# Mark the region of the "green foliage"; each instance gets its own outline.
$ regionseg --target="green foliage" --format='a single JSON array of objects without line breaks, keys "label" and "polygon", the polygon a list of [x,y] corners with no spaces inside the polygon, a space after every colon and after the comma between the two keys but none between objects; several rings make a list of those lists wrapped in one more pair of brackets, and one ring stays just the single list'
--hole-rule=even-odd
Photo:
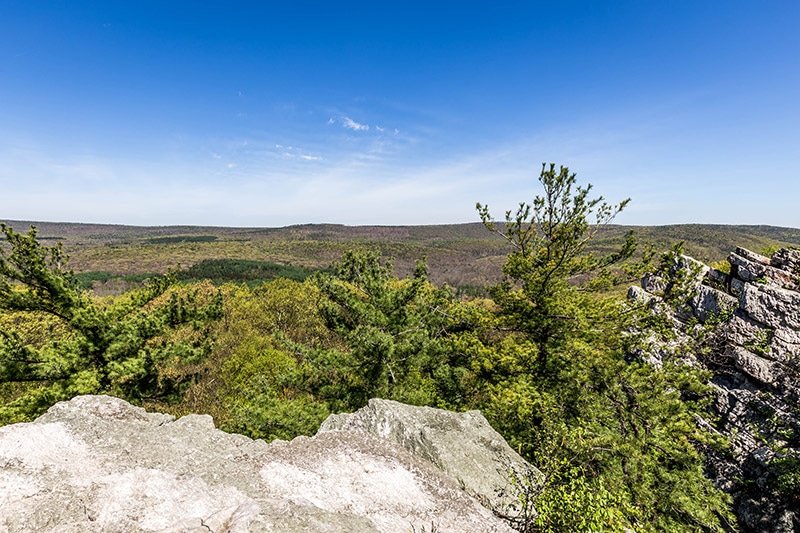
[{"label": "green foliage", "polygon": [[762,255],[769,258],[776,252],[780,249],[780,246],[773,244],[769,244],[771,245],[766,246],[762,249],[761,250],[761,255]]},{"label": "green foliage", "polygon": [[252,285],[268,280],[279,278],[284,278],[302,281],[310,276],[315,270],[309,268],[278,264],[269,262],[239,259],[208,259],[193,265],[187,269],[181,270],[175,273],[175,277],[180,280],[199,280],[208,279],[218,285],[227,282],[246,282]]},{"label": "green foliage", "polygon": [[126,285],[137,286],[141,286],[147,279],[158,277],[158,274],[152,273],[133,274],[120,276],[109,272],[97,271],[87,272],[74,274],[80,289],[87,291],[92,289],[96,282],[101,283],[106,283],[112,280],[122,280]]},{"label": "green foliage", "polygon": [[655,273],[660,279],[664,280],[665,284],[659,296],[680,316],[686,319],[693,317],[692,305],[691,303],[696,293],[696,286],[703,276],[702,264],[695,260],[685,255],[684,242],[679,242],[666,252],[662,253],[660,263]]},{"label": "green foliage", "polygon": [[[544,483],[533,493],[527,493],[537,513],[529,531],[616,531],[626,527],[639,531],[693,531],[696,523],[713,530],[721,528],[719,515],[729,517],[727,497],[715,490],[704,474],[702,453],[694,446],[719,446],[712,436],[696,426],[694,418],[708,394],[701,375],[682,366],[668,364],[659,369],[641,362],[626,362],[618,352],[576,344],[561,363],[559,371],[546,377],[525,371],[530,353],[523,344],[506,341],[496,348],[497,371],[503,377],[490,387],[492,397],[481,407],[494,426],[535,465],[545,473]],[[610,520],[600,528],[577,529],[576,514],[588,520]],[[521,359],[515,370],[514,357]]]},{"label": "green foliage", "polygon": [[[590,241],[628,202],[612,206],[588,196],[591,187],[576,187],[575,176],[563,167],[557,173],[553,164],[539,176],[545,192],[530,205],[521,204],[514,216],[508,211],[503,230],[492,221],[487,208],[478,204],[478,212],[488,229],[505,237],[513,248],[504,267],[504,282],[490,289],[495,304],[500,337],[479,339],[471,348],[472,354],[485,359],[488,398],[481,407],[490,420],[506,438],[544,472],[544,480],[528,480],[537,490],[522,490],[523,497],[533,500],[526,504],[537,512],[527,523],[527,531],[618,531],[628,527],[638,531],[685,531],[720,530],[730,513],[726,497],[704,476],[703,457],[696,446],[719,446],[715,439],[696,425],[695,419],[709,393],[703,382],[708,377],[688,367],[667,362],[659,368],[624,357],[655,323],[647,310],[592,293],[597,277],[608,276],[607,266],[631,256],[636,242],[630,234],[620,250],[599,257],[587,251]],[[674,300],[684,297],[683,290],[690,282],[685,278],[667,289]],[[661,263],[674,272],[682,255],[678,249]],[[594,226],[587,221],[594,214]]]},{"label": "green foliage", "polygon": [[551,465],[550,473],[545,476],[535,476],[514,472],[510,473],[513,490],[518,494],[518,503],[502,516],[518,531],[525,533],[541,532],[552,533],[568,531],[590,531],[621,532],[630,531],[625,525],[627,523],[626,514],[632,511],[626,504],[621,494],[610,491],[600,483],[589,487],[585,473],[567,461],[562,460],[560,465]]},{"label": "green foliage", "polygon": [[[382,264],[379,252],[347,252],[336,266],[334,275],[320,274],[314,280],[326,298],[321,301],[321,313],[330,329],[340,335],[350,350],[346,357],[336,357],[340,377],[347,386],[341,389],[344,403],[352,407],[364,405],[371,397],[382,397],[418,405],[438,405],[454,398],[458,371],[447,358],[447,336],[455,321],[449,312],[456,300],[448,287],[436,288],[427,281],[427,271],[424,263],[418,263],[412,278],[399,280],[393,276],[391,260]],[[331,370],[326,360],[333,355],[327,353],[321,362]]]},{"label": "green foliage", "polygon": [[211,413],[219,426],[223,429],[269,440],[276,438],[290,439],[296,436],[313,434],[330,411],[327,401],[313,394],[312,390],[319,380],[319,370],[312,369],[305,353],[338,347],[337,338],[326,328],[317,308],[317,302],[322,297],[319,290],[309,282],[302,283],[282,278],[250,288],[246,285],[224,285],[221,289],[224,295],[224,318],[215,325],[215,342],[195,384],[188,390],[177,414],[196,412]]},{"label": "green foliage", "polygon": [[753,339],[745,344],[744,347],[750,351],[758,355],[763,356],[767,355],[770,351],[771,342],[774,335],[774,330],[768,329],[759,329]]},{"label": "green foliage", "polygon": [[0,422],[29,420],[57,401],[81,394],[107,393],[138,402],[151,398],[176,398],[187,379],[173,367],[200,360],[208,351],[209,342],[204,335],[189,335],[180,341],[167,339],[169,332],[185,326],[199,332],[221,312],[221,300],[216,296],[201,304],[194,291],[176,291],[170,278],[154,279],[144,287],[105,306],[97,303],[81,290],[73,273],[66,268],[67,259],[60,245],[45,247],[38,242],[36,229],[32,227],[27,234],[20,234],[4,224],[0,225],[6,244],[0,251],[0,309],[14,315],[20,312],[33,318],[37,328],[11,326],[0,330],[0,378],[7,401],[0,411]]},{"label": "green foliage", "polygon": [[726,274],[731,274],[731,264],[726,260],[717,261],[711,262],[709,264],[710,267]]},{"label": "green foliage", "polygon": [[797,499],[797,495],[800,494],[800,458],[789,455],[781,455],[772,460],[769,465],[773,478],[771,482],[781,496]]},{"label": "green foliage", "polygon": [[222,367],[221,376],[229,386],[223,391],[222,399],[226,404],[230,413],[230,419],[220,421],[221,426],[226,430],[268,440],[277,438],[290,439],[298,435],[312,435],[330,412],[325,402],[318,400],[306,391],[307,377],[311,372],[307,364],[286,350],[272,345],[269,340],[254,338],[238,345],[232,355]]},{"label": "green foliage", "polygon": [[[630,257],[636,249],[636,242],[631,232],[619,251],[602,256],[586,253],[586,247],[601,226],[609,223],[628,204],[626,200],[615,206],[604,203],[602,197],[589,199],[590,186],[584,187],[576,186],[576,175],[563,166],[558,173],[552,163],[548,170],[544,164],[539,179],[544,189],[544,195],[535,197],[532,204],[521,203],[513,217],[511,211],[506,212],[504,228],[498,228],[492,219],[487,206],[477,205],[482,222],[491,231],[505,238],[513,248],[503,268],[504,278],[502,283],[490,289],[490,294],[499,307],[506,327],[522,333],[537,346],[538,372],[548,372],[549,354],[557,352],[574,330],[584,327],[584,312],[590,309],[585,292],[570,284],[571,278],[593,272],[608,276],[608,266]],[[597,223],[592,226],[587,218],[594,213]]]}]

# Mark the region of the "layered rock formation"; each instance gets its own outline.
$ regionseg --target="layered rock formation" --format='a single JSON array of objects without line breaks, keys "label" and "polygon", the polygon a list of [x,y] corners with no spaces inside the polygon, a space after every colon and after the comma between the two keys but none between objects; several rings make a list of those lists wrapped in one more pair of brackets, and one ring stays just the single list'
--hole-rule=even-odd
[{"label": "layered rock formation", "polygon": [[[209,416],[191,415],[176,420],[168,415],[147,412],[118,399],[101,396],[85,396],[57,404],[35,422],[0,427],[0,532],[56,531],[61,532],[333,532],[512,532],[511,528],[477,500],[492,502],[494,485],[477,483],[474,479],[484,468],[494,482],[501,483],[504,467],[531,468],[491,429],[479,413],[459,414],[374,400],[362,413],[331,419],[315,437],[268,443],[218,431]],[[387,433],[368,428],[404,428],[390,433],[403,438],[386,439]],[[438,459],[444,471],[434,464]]]},{"label": "layered rock formation", "polygon": [[[785,532],[800,531],[800,494],[793,494],[792,483],[800,483],[800,455],[800,290],[800,250],[779,250],[770,259],[738,247],[728,258],[730,269],[729,274],[700,264],[684,256],[667,277],[647,276],[642,280],[642,289],[631,290],[629,297],[640,299],[656,298],[669,289],[679,271],[688,272],[690,291],[687,310],[674,314],[677,328],[682,335],[692,337],[704,333],[703,349],[694,354],[695,360],[713,372],[712,384],[716,391],[715,409],[718,420],[713,426],[731,439],[732,453],[712,456],[710,471],[719,486],[734,495],[736,508],[743,530],[758,532]],[[658,362],[658,350],[654,350],[654,361]],[[710,326],[702,329],[697,323]]]}]

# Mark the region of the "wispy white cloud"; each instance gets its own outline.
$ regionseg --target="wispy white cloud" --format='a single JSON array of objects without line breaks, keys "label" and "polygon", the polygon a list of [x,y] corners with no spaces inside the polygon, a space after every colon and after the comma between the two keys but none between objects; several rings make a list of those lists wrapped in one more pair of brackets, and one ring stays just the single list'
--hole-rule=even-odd
[{"label": "wispy white cloud", "polygon": [[[387,119],[365,131],[346,127],[347,114],[328,110],[334,128],[314,137],[295,137],[289,127],[284,133],[226,139],[192,139],[180,148],[153,154],[151,159],[82,155],[46,146],[14,142],[0,137],[0,215],[12,219],[63,220],[151,225],[174,224],[273,226],[312,222],[356,224],[420,224],[476,221],[475,201],[489,205],[496,217],[541,192],[536,179],[542,162],[570,165],[581,183],[593,182],[596,193],[615,203],[631,195],[633,203],[616,221],[627,224],[677,223],[682,222],[755,223],[797,226],[794,200],[800,193],[796,164],[781,160],[770,168],[745,149],[704,152],[694,136],[677,143],[669,140],[689,128],[681,122],[670,121],[668,113],[596,119],[512,135],[505,139],[487,139],[457,148],[448,145],[445,129],[426,131],[420,123],[403,124],[401,132]],[[747,195],[731,183],[748,184],[757,175],[763,187],[747,189]],[[753,207],[762,205],[771,206],[768,213]],[[324,118],[315,117],[318,130]]]},{"label": "wispy white cloud", "polygon": [[275,148],[282,157],[290,159],[300,159],[306,161],[324,161],[323,157],[309,153],[307,151],[291,146],[285,146],[281,144],[275,144]]},{"label": "wispy white cloud", "polygon": [[366,124],[362,124],[355,121],[349,117],[344,116],[341,119],[343,127],[356,131],[369,131],[370,126]]}]

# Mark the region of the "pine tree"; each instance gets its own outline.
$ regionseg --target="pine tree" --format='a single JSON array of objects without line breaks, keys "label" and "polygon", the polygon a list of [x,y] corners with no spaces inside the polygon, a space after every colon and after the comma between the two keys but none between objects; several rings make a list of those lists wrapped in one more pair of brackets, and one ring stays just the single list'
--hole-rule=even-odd
[{"label": "pine tree", "polygon": [[505,264],[503,281],[489,290],[496,305],[497,337],[486,341],[494,350],[471,348],[484,359],[492,397],[482,408],[504,436],[545,473],[542,479],[518,480],[524,509],[532,512],[516,519],[520,531],[621,531],[628,527],[636,531],[721,531],[730,517],[727,498],[704,476],[702,447],[719,444],[712,435],[697,426],[695,418],[708,394],[703,373],[668,361],[659,369],[629,356],[631,344],[648,324],[647,314],[617,299],[594,293],[614,278],[610,267],[631,257],[637,245],[631,233],[617,251],[600,257],[586,251],[591,239],[628,204],[628,200],[612,205],[590,196],[591,186],[576,186],[576,176],[565,167],[543,166],[539,179],[544,192],[529,204],[521,203],[515,213],[508,211],[502,228],[493,221],[487,206],[476,206],[486,228],[506,238],[512,248]]},{"label": "pine tree", "polygon": [[[202,304],[197,291],[179,289],[170,276],[153,278],[142,288],[126,295],[109,304],[101,304],[80,288],[60,243],[51,247],[40,245],[35,226],[25,234],[18,233],[4,223],[0,225],[5,242],[0,251],[0,309],[3,313],[3,326],[0,330],[0,392],[6,401],[0,409],[0,423],[29,420],[54,403],[81,394],[112,394],[134,402],[160,398],[175,398],[191,376],[175,371],[177,367],[199,360],[207,354],[210,342],[201,332],[206,324],[221,315],[221,297],[213,290]],[[182,327],[192,329],[198,334],[184,334],[182,339],[170,339],[169,334]]]}]

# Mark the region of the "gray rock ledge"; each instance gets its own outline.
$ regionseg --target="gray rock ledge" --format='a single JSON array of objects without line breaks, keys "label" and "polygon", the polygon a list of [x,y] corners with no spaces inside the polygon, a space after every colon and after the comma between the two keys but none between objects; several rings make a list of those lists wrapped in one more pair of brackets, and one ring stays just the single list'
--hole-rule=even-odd
[{"label": "gray rock ledge", "polygon": [[[148,413],[121,400],[105,396],[83,396],[57,404],[33,423],[15,424],[0,428],[0,533],[35,532],[231,532],[342,532],[355,533],[428,531],[509,533],[513,530],[462,489],[458,482],[424,458],[417,457],[387,439],[362,431],[337,430],[270,444],[217,430],[209,416],[191,415],[176,420],[168,415]],[[416,409],[396,403],[399,414],[387,415],[402,418]],[[465,426],[460,441],[482,440]],[[434,427],[442,411],[423,409]],[[479,465],[485,458],[461,457],[459,451],[452,457]],[[437,448],[440,457],[448,455],[443,448]]]}]

